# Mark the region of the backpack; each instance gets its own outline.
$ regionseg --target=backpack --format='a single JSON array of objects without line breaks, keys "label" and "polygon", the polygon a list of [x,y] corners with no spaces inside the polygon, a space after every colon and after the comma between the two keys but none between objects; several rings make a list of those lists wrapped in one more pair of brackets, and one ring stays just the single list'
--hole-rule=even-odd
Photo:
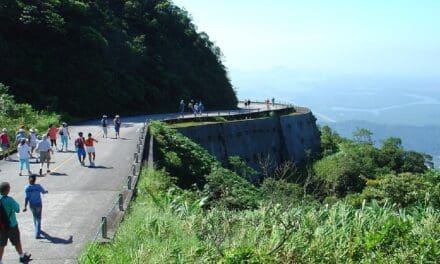
[{"label": "backpack", "polygon": [[9,216],[6,211],[3,205],[3,203],[2,201],[4,197],[2,198],[0,198],[0,230],[4,230],[10,227],[10,221]]},{"label": "backpack", "polygon": [[107,127],[107,120],[106,119],[102,119],[101,122],[102,127]]},{"label": "backpack", "polygon": [[84,139],[82,138],[77,138],[75,141],[75,146],[78,148],[83,148],[84,146]]}]

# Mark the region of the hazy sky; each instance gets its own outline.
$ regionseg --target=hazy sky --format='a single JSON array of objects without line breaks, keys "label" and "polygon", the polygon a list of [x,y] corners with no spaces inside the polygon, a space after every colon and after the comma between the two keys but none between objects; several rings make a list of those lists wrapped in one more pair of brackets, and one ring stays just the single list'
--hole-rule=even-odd
[{"label": "hazy sky", "polygon": [[331,73],[398,75],[419,77],[432,76],[440,76],[440,0],[402,0],[396,1],[392,0],[344,1],[332,0],[324,1],[310,0],[306,1],[284,0],[174,0],[175,4],[186,9],[191,15],[200,32],[205,31],[222,50],[225,56],[225,64],[231,70],[250,71],[284,67],[289,69]]}]

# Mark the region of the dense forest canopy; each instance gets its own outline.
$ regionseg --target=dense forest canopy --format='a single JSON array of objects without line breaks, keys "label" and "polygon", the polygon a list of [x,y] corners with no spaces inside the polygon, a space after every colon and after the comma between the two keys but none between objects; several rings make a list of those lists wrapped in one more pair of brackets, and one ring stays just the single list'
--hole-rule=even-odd
[{"label": "dense forest canopy", "polygon": [[236,105],[237,99],[221,60],[221,50],[212,43],[206,33],[198,32],[187,12],[181,9],[168,0],[1,0],[0,5],[0,81],[9,86],[11,91],[19,102],[29,102],[39,109],[63,111],[76,116],[94,116],[104,113],[135,113],[176,109],[180,99],[190,99],[201,100],[209,108],[232,107]]}]

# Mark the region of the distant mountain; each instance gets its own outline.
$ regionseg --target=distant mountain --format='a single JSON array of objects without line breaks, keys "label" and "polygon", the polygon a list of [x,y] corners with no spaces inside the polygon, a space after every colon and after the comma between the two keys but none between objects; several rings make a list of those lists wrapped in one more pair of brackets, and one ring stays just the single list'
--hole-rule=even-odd
[{"label": "distant mountain", "polygon": [[32,103],[36,108],[63,111],[78,116],[94,116],[104,113],[139,113],[177,110],[180,99],[189,99],[202,100],[208,109],[231,107],[236,106],[237,99],[221,60],[222,54],[205,33],[198,33],[187,12],[177,7],[170,0],[116,0],[112,1],[102,0],[93,1],[89,0],[4,0],[0,4],[0,81],[9,86],[18,101]]}]

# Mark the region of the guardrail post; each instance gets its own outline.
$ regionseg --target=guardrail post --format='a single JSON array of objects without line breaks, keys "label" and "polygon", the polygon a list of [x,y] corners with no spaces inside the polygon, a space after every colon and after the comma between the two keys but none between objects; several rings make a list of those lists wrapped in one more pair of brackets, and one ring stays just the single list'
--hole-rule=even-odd
[{"label": "guardrail post", "polygon": [[137,163],[139,162],[139,155],[136,151],[136,153],[134,153],[134,162]]},{"label": "guardrail post", "polygon": [[102,217],[101,224],[102,224],[101,226],[101,230],[102,238],[105,238],[103,239],[107,238],[107,219],[106,217]]},{"label": "guardrail post", "polygon": [[137,147],[137,152],[140,153],[141,151],[141,144],[138,144]]},{"label": "guardrail post", "polygon": [[122,211],[124,210],[123,205],[123,196],[121,192],[118,197],[119,210]]},{"label": "guardrail post", "polygon": [[136,174],[136,166],[134,163],[132,166],[132,173],[134,177]]},{"label": "guardrail post", "polygon": [[128,176],[127,185],[127,189],[130,190],[132,189],[132,176],[130,175]]}]

